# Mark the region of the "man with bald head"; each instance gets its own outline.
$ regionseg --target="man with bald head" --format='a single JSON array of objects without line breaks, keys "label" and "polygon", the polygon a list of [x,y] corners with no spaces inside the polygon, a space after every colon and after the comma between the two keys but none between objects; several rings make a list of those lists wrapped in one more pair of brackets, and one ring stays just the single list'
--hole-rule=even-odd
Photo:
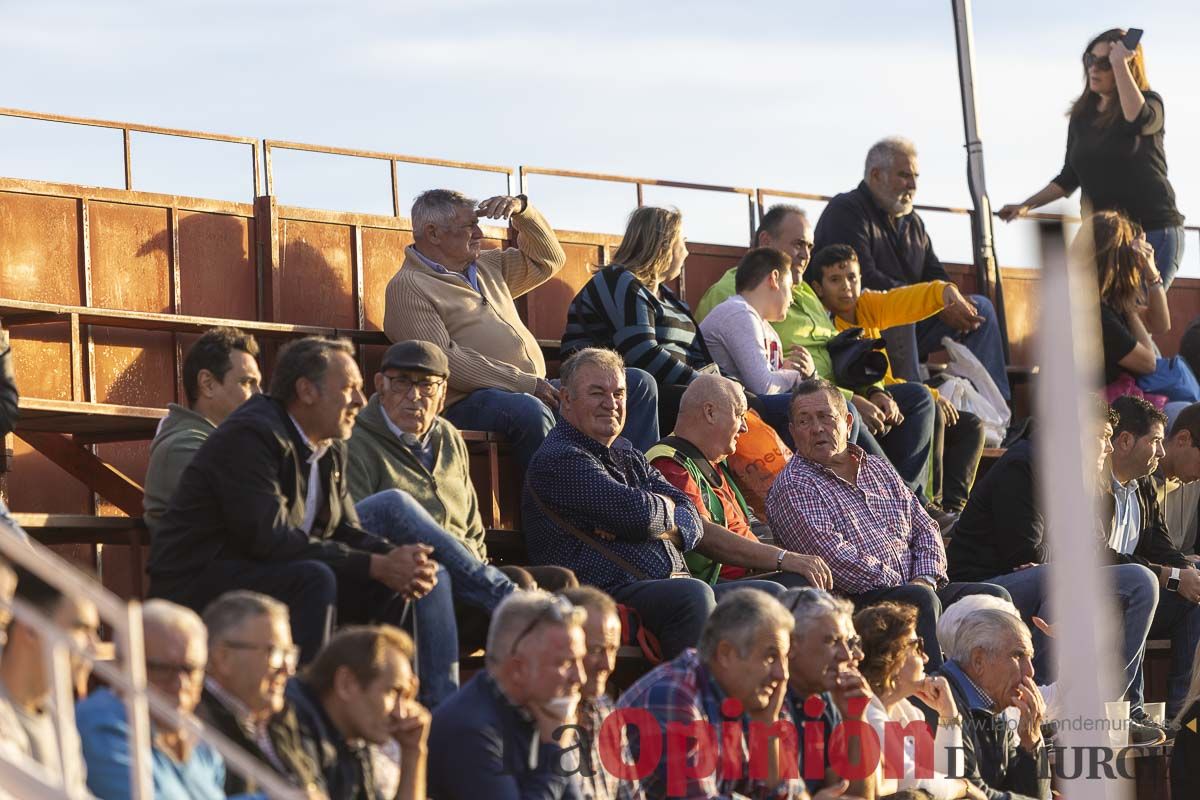
[{"label": "man with bald head", "polygon": [[724,557],[717,560],[694,550],[684,556],[692,575],[711,584],[744,578],[752,571],[769,573],[757,576],[788,586],[831,587],[831,574],[821,557],[795,553],[760,542],[750,526],[757,521],[724,462],[735,451],[738,438],[746,429],[747,402],[743,391],[733,380],[717,375],[699,375],[683,393],[674,431],[648,451],[647,458],[669,482],[688,496],[704,521],[734,534],[738,538],[720,538]]}]

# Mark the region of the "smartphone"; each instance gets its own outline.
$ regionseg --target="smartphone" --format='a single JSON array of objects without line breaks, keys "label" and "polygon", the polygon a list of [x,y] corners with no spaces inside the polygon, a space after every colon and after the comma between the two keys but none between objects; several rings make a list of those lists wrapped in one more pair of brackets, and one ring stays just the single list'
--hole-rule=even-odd
[{"label": "smartphone", "polygon": [[1138,28],[1130,28],[1125,36],[1123,37],[1122,42],[1128,51],[1134,51],[1136,48],[1143,34],[1143,30]]}]

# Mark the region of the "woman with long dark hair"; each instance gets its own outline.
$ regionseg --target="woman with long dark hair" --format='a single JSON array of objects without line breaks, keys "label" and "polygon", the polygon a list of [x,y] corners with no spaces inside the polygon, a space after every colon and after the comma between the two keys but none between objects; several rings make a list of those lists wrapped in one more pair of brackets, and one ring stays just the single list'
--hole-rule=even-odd
[{"label": "woman with long dark hair", "polygon": [[1162,96],[1150,90],[1141,43],[1131,51],[1124,45],[1125,29],[1111,29],[1093,38],[1083,53],[1085,87],[1070,109],[1066,153],[1062,172],[1043,188],[1019,204],[1005,205],[998,215],[1007,222],[1081,188],[1085,216],[1092,211],[1119,210],[1144,231],[1146,239],[1153,249],[1155,263],[1166,288],[1170,285],[1181,261],[1184,243],[1183,217],[1176,207],[1174,191],[1168,179],[1164,143],[1164,108]]}]

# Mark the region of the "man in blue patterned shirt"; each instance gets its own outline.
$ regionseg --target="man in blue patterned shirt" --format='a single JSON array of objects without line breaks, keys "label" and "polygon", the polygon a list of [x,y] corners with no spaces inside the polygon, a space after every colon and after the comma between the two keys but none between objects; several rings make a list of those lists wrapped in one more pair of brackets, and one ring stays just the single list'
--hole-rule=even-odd
[{"label": "man in blue patterned shirt", "polygon": [[619,355],[609,349],[585,348],[572,355],[561,367],[560,420],[531,461],[526,476],[522,515],[528,552],[533,563],[571,568],[581,582],[599,587],[623,604],[636,608],[644,625],[658,637],[665,658],[671,658],[696,643],[717,595],[735,588],[757,588],[774,595],[782,592],[783,586],[767,581],[743,580],[714,587],[690,577],[682,554],[693,549],[716,560],[725,560],[729,547],[742,544],[737,534],[702,520],[687,495],[667,481],[644,457],[620,436],[625,420],[625,367]]}]

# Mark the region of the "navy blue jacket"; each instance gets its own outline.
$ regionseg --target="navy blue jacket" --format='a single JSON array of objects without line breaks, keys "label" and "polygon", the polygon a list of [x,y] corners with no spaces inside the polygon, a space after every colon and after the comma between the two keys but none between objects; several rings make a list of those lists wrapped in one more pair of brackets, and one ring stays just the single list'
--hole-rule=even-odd
[{"label": "navy blue jacket", "polygon": [[[433,714],[428,746],[429,755],[427,773],[429,797],[439,800],[554,800],[571,796],[568,778],[556,771],[564,751],[557,744],[540,742],[536,725],[530,716],[505,698],[488,672],[479,673],[456,693],[437,707]],[[538,747],[535,767],[530,767],[531,748]]]}]

